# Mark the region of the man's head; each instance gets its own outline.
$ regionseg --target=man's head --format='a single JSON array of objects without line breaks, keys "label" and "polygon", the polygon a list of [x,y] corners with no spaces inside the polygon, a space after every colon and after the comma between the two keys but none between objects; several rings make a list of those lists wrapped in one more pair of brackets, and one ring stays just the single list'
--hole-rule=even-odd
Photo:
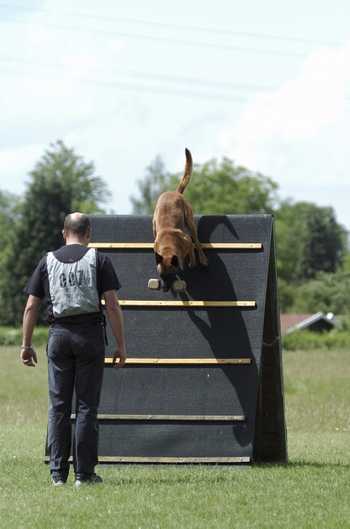
[{"label": "man's head", "polygon": [[90,242],[91,232],[91,226],[90,221],[87,215],[77,212],[73,212],[75,213],[68,214],[65,218],[63,230],[63,237],[67,245],[68,244],[78,243],[86,246]]}]

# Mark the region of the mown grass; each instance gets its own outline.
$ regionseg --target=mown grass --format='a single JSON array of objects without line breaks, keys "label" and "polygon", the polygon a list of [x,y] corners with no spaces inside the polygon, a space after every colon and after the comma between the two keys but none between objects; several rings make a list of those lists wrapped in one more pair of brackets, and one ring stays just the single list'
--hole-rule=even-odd
[{"label": "mown grass", "polygon": [[290,461],[286,466],[221,467],[195,466],[176,467],[142,466],[100,467],[99,472],[105,480],[102,486],[74,490],[72,477],[66,487],[57,490],[50,486],[47,467],[42,462],[46,423],[47,396],[45,355],[41,351],[38,368],[32,369],[19,366],[17,349],[3,346],[0,350],[0,527],[11,529],[90,529],[98,527],[132,529],[212,528],[269,529],[350,528],[350,427],[348,406],[350,399],[350,365],[347,351],[289,352],[285,354],[285,381]]}]

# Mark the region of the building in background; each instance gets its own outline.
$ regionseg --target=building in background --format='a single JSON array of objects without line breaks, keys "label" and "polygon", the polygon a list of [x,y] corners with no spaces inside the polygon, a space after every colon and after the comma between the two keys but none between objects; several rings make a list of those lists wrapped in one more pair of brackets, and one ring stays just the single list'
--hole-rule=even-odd
[{"label": "building in background", "polygon": [[298,330],[307,330],[317,332],[321,332],[328,331],[332,330],[335,326],[335,317],[333,313],[329,313],[325,314],[321,312],[318,312],[314,314],[281,314],[281,330],[282,336]]}]

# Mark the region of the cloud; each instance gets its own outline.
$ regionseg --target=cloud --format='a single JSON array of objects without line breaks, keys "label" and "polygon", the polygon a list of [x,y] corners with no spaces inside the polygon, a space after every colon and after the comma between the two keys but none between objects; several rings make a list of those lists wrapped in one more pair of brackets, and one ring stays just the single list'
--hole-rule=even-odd
[{"label": "cloud", "polygon": [[43,153],[44,147],[43,145],[32,144],[10,149],[2,149],[0,159],[0,173],[1,177],[0,182],[1,186],[15,193],[22,191],[24,181],[28,172],[28,168],[32,168]]},{"label": "cloud", "polygon": [[15,142],[21,149],[23,145],[35,142],[48,142],[93,122],[98,114],[107,114],[109,103],[99,95],[98,81],[107,78],[111,65],[119,60],[126,43],[112,35],[101,40],[93,38],[92,31],[86,33],[79,31],[60,31],[67,25],[67,15],[64,10],[58,13],[54,2],[48,0],[45,11],[31,12],[18,20],[6,20],[0,23],[0,42],[1,48],[0,61],[2,69],[1,94],[0,108],[1,114],[0,132],[2,148],[14,147]]},{"label": "cloud", "polygon": [[350,185],[347,173],[350,166],[350,151],[348,145],[348,139],[350,135],[350,101],[346,98],[350,91],[350,43],[340,47],[319,49],[307,58],[296,77],[287,81],[277,89],[263,94],[258,94],[243,110],[235,126],[231,128],[225,128],[220,135],[222,147],[228,155],[252,169],[261,171],[275,178],[280,184],[282,193],[291,195],[298,199],[312,200],[323,204],[330,203],[337,207],[339,201],[341,219],[350,225],[350,217],[343,205],[342,195],[345,186],[349,193]]},{"label": "cloud", "polygon": [[[220,76],[224,73],[234,84],[238,70],[252,82],[260,75],[262,63],[256,61],[249,72],[243,56],[239,58],[237,70],[227,69],[227,64],[217,60],[217,54],[184,49],[186,57],[176,48],[154,45],[146,46],[143,41],[119,38],[116,33],[123,25],[107,19],[110,12],[115,17],[135,17],[136,0],[116,10],[114,0],[105,0],[99,12],[93,0],[77,0],[73,10],[71,0],[47,0],[40,5],[46,9],[35,12],[18,10],[18,17],[4,17],[0,22],[0,62],[2,70],[0,108],[0,186],[15,192],[22,191],[26,176],[51,142],[60,138],[88,160],[94,160],[98,171],[106,180],[114,193],[113,207],[121,213],[130,211],[128,195],[135,192],[135,181],[144,174],[144,170],[157,153],[161,153],[170,171],[182,171],[184,160],[184,146],[191,148],[196,164],[226,154],[240,163],[269,175],[279,182],[283,194],[335,205],[342,219],[350,225],[350,211],[344,198],[350,191],[346,176],[350,160],[348,145],[350,101],[346,101],[346,93],[350,93],[349,45],[338,48],[323,48],[309,56],[300,69],[298,75],[283,84],[276,90],[251,96],[246,107],[234,102],[230,113],[226,102],[215,100],[209,102],[200,98],[176,98],[151,88],[157,82],[131,76],[133,71],[166,73],[192,77],[193,63],[202,77]],[[100,13],[102,18],[79,17],[72,13]],[[148,7],[140,2],[141,17],[148,18]],[[284,72],[290,71],[287,62]]]},{"label": "cloud", "polygon": [[[125,42],[112,35],[99,40],[94,38],[93,31],[63,31],[59,28],[69,25],[62,4],[57,12],[57,2],[49,1],[44,4],[45,11],[19,11],[17,17],[3,18],[0,22],[0,60],[2,72],[0,107],[0,187],[21,193],[28,174],[50,143],[60,138],[64,139],[76,136],[86,130],[93,130],[97,121],[109,121],[118,113],[118,106],[123,106],[123,97],[115,99],[111,105],[110,98],[102,97],[99,85],[88,80],[105,80],[110,70],[110,65],[122,60]],[[79,19],[74,21],[79,27]],[[94,139],[102,142],[102,137]]]}]

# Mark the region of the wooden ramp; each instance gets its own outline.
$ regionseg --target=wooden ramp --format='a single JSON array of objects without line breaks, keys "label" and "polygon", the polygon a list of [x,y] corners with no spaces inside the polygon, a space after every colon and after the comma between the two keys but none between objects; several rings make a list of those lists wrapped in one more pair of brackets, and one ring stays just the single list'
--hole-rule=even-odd
[{"label": "wooden ramp", "polygon": [[129,359],[124,369],[112,369],[110,356],[114,348],[114,340],[109,331],[109,344],[106,349],[105,372],[99,411],[100,436],[99,455],[101,463],[216,463],[283,462],[287,460],[286,433],[284,411],[281,350],[276,288],[276,273],[272,215],[221,216],[196,216],[199,238],[204,244],[209,263],[208,269],[188,270],[183,274],[188,286],[188,293],[179,295],[149,290],[147,284],[149,279],[157,276],[154,257],[151,216],[91,216],[93,240],[92,245],[111,258],[122,286],[119,296],[122,301]]}]

